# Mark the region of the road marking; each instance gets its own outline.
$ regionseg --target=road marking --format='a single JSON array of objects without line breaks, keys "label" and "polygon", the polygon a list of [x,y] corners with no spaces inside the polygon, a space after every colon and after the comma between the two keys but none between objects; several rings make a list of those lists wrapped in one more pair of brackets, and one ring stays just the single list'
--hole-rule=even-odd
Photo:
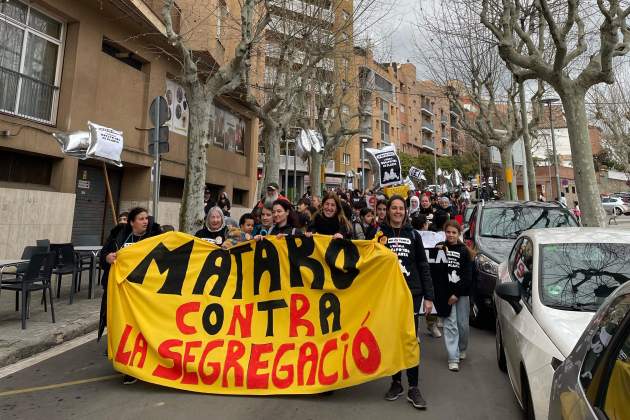
[{"label": "road marking", "polygon": [[0,397],[10,396],[19,394],[28,393],[59,388],[83,384],[96,382],[110,380],[115,378],[119,378],[123,375],[117,374],[104,376],[92,378],[49,385],[36,387],[26,388],[2,392],[0,392]]},{"label": "road marking", "polygon": [[36,364],[58,355],[82,345],[97,338],[97,331],[95,331],[85,335],[63,343],[50,349],[0,369],[0,379],[32,366]]}]

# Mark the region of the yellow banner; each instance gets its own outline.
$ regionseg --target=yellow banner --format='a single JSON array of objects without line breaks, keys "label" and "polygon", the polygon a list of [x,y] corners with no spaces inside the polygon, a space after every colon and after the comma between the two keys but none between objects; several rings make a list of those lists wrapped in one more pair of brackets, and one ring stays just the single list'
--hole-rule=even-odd
[{"label": "yellow banner", "polygon": [[277,238],[271,237],[259,242],[244,242],[228,251],[184,233],[172,232],[144,240],[121,250],[110,272],[108,288],[108,352],[116,370],[155,384],[199,392],[230,394],[309,394],[360,384],[417,365],[419,361],[419,349],[414,330],[412,299],[395,254],[377,242],[336,240],[326,236]]},{"label": "yellow banner", "polygon": [[403,197],[403,198],[407,198],[407,194],[409,190],[409,186],[405,184],[401,185],[400,185],[388,187],[383,187],[383,191],[386,196],[390,198],[395,195],[399,195]]}]

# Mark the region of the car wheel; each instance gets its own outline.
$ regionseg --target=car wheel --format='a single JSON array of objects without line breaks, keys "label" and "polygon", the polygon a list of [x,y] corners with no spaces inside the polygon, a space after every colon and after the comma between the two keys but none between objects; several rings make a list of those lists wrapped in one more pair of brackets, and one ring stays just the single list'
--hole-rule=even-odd
[{"label": "car wheel", "polygon": [[502,341],[502,336],[500,326],[498,319],[496,319],[495,326],[496,324],[495,345],[497,361],[497,365],[502,372],[507,372],[507,369],[505,352]]},{"label": "car wheel", "polygon": [[622,209],[618,208],[615,208],[614,211],[616,216],[621,216],[623,213]]},{"label": "car wheel", "polygon": [[524,371],[521,373],[522,381],[522,392],[521,392],[524,411],[524,418],[527,420],[535,420],[535,415],[531,393],[527,377]]}]

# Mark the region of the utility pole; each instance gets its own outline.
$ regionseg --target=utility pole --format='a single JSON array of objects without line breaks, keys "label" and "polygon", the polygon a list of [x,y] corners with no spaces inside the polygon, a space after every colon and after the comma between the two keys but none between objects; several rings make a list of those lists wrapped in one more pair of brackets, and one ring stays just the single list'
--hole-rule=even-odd
[{"label": "utility pole", "polygon": [[520,82],[519,85],[519,92],[521,112],[521,121],[523,132],[522,140],[523,144],[522,150],[524,159],[523,172],[523,182],[524,200],[529,202],[530,198],[529,184],[528,167],[528,158],[525,147],[525,143],[530,141],[529,135],[527,115],[527,111],[525,95],[524,83]]},{"label": "utility pole", "polygon": [[561,193],[560,188],[560,178],[556,147],[555,138],[555,132],[553,124],[553,120],[551,104],[560,100],[557,98],[547,98],[542,100],[542,102],[548,105],[549,111],[550,128],[551,132],[552,148],[554,163],[555,176],[557,192],[556,190],[556,200],[560,202]]},{"label": "utility pole", "polygon": [[365,162],[364,164],[365,158],[365,144],[369,141],[365,138],[362,138],[361,141],[361,184],[362,192],[364,192],[366,188],[365,187]]}]

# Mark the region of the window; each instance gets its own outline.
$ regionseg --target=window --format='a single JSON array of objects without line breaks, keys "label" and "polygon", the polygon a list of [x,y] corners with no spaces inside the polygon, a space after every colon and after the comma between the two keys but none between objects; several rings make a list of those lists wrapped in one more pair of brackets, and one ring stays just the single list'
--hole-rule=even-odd
[{"label": "window", "polygon": [[0,181],[31,184],[44,185],[50,185],[53,163],[52,159],[45,157],[14,152],[0,149]]},{"label": "window", "polygon": [[345,114],[349,114],[349,107],[346,105],[342,105],[341,110],[342,113]]},{"label": "window", "polygon": [[620,297],[608,307],[608,311],[604,313],[596,331],[589,340],[589,349],[582,362],[579,379],[586,396],[592,406],[604,411],[610,418],[622,418],[615,417],[614,413],[622,413],[627,405],[627,394],[624,388],[624,380],[627,385],[630,373],[630,340],[628,311],[630,307],[630,298],[626,295]]},{"label": "window", "polygon": [[350,13],[345,10],[343,10],[342,13],[342,18],[344,21],[348,21],[349,20],[351,16]]},{"label": "window", "polygon": [[345,153],[343,154],[342,163],[345,165],[349,165],[351,160],[351,155],[347,153]]},{"label": "window", "polygon": [[181,200],[183,196],[184,186],[184,180],[182,179],[164,176],[160,177],[160,197],[165,198],[171,198]]},{"label": "window", "polygon": [[237,205],[246,205],[247,203],[247,198],[248,192],[249,191],[236,188],[233,188],[233,197],[232,204]]},{"label": "window", "polygon": [[143,66],[146,61],[135,55],[135,54],[121,46],[106,38],[103,38],[102,45],[102,52],[136,69],[137,70],[141,71]]},{"label": "window", "polygon": [[9,2],[2,2],[0,10],[0,33],[2,37],[0,53],[0,110],[13,114],[47,123],[54,123],[58,96],[63,38],[63,24],[39,11],[16,0]]},{"label": "window", "polygon": [[541,252],[541,269],[539,274],[540,300],[544,305],[563,310],[594,312],[617,287],[630,280],[630,244],[614,243],[568,243],[543,245]]},{"label": "window", "polygon": [[528,304],[531,304],[532,286],[533,256],[533,246],[531,241],[527,238],[523,238],[515,248],[514,257],[512,262],[511,271],[514,279],[520,283],[521,287],[523,300]]},{"label": "window", "polygon": [[405,108],[404,105],[401,104],[400,107],[400,112],[403,113],[405,112]]}]

